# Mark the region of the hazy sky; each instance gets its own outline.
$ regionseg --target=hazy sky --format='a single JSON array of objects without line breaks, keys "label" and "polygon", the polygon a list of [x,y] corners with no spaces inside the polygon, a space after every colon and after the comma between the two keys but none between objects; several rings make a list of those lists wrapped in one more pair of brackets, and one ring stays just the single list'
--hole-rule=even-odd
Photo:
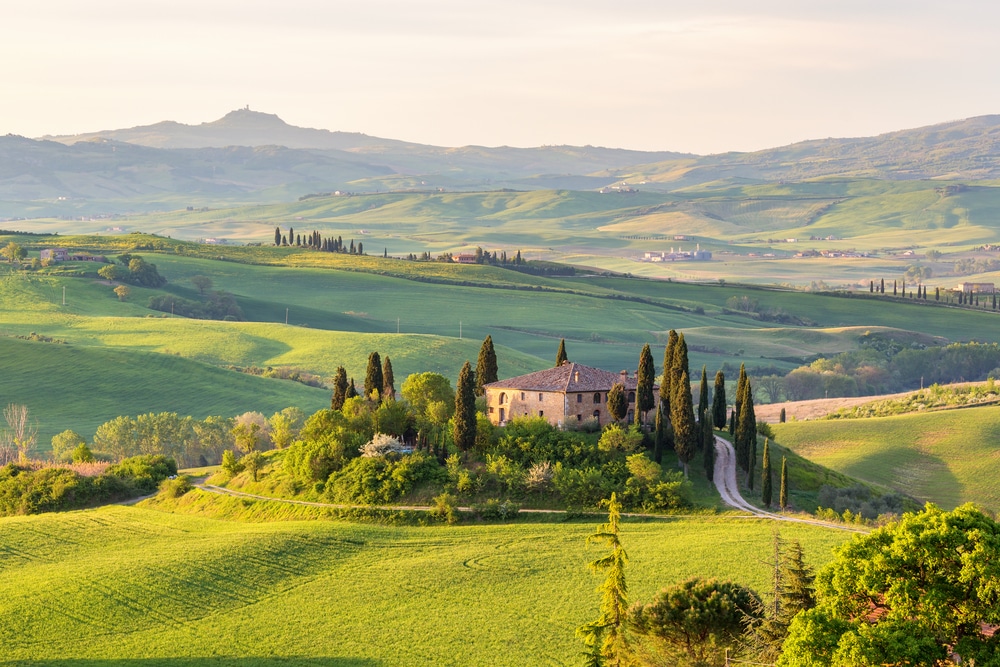
[{"label": "hazy sky", "polygon": [[0,132],[35,136],[127,127],[170,119],[192,124],[213,120],[240,106],[278,114],[288,123],[444,145],[497,145],[586,144],[702,153],[763,148],[811,138],[866,135],[1000,111],[1000,3],[874,0],[595,1],[591,0],[360,0],[4,0],[0,21]]}]

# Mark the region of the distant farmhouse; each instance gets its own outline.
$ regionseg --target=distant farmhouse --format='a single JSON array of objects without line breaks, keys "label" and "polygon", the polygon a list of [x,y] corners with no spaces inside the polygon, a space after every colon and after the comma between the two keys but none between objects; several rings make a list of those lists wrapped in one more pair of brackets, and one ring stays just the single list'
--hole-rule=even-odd
[{"label": "distant farmhouse", "polygon": [[[616,382],[624,385],[628,400],[627,419],[631,422],[635,415],[637,378],[626,371],[614,373],[567,361],[558,367],[491,383],[485,386],[488,416],[493,425],[503,425],[512,417],[541,416],[557,428],[594,419],[600,424],[609,423],[612,419],[607,407],[607,393]],[[658,405],[659,391],[654,386],[654,400]]]},{"label": "distant farmhouse", "polygon": [[708,261],[712,259],[712,252],[699,249],[701,244],[697,244],[695,251],[684,251],[679,247],[675,250],[672,246],[669,252],[644,252],[643,261],[658,263],[663,262],[688,261]]},{"label": "distant farmhouse", "polygon": [[64,248],[51,248],[41,250],[40,255],[41,260],[49,260],[53,262],[74,261],[85,261],[107,263],[106,257],[102,255],[94,255],[77,253],[71,254]]},{"label": "distant farmhouse", "polygon": [[962,282],[955,289],[955,291],[962,292],[966,294],[992,294],[996,291],[994,283],[982,283]]}]

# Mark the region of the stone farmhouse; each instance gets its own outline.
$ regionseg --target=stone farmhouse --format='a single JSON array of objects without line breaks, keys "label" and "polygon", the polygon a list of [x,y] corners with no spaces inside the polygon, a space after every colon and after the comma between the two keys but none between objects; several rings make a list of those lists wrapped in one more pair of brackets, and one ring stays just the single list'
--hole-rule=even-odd
[{"label": "stone farmhouse", "polygon": [[[606,424],[613,420],[607,408],[607,393],[615,383],[623,383],[628,400],[627,422],[632,422],[635,416],[635,402],[637,383],[636,374],[625,371],[614,373],[567,361],[560,366],[492,383],[485,385],[488,418],[495,425],[504,425],[511,417],[540,416],[559,428],[595,419],[600,424]],[[658,387],[654,387],[654,402],[659,403]]]}]

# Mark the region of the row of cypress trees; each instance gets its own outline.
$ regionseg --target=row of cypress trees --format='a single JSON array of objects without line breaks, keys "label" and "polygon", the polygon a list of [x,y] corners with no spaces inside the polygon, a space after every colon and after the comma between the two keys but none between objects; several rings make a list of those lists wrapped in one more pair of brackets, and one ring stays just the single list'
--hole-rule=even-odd
[{"label": "row of cypress trees", "polygon": [[[386,356],[383,362],[378,352],[374,351],[369,356],[363,388],[365,396],[370,398],[375,397],[379,403],[386,398],[395,399],[394,375],[390,358]],[[338,366],[335,372],[331,402],[331,409],[340,410],[346,400],[360,395],[355,385],[355,381],[353,377],[349,379],[344,366]]]}]

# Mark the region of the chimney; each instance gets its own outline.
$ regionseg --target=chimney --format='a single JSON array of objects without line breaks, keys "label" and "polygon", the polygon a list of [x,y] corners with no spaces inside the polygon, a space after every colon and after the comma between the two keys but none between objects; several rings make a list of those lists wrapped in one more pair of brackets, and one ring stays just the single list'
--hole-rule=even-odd
[{"label": "chimney", "polygon": [[579,383],[579,371],[575,371],[574,374],[574,383]]},{"label": "chimney", "polygon": [[624,385],[628,377],[628,371],[623,369],[620,373],[621,377],[621,381],[623,385]]}]

